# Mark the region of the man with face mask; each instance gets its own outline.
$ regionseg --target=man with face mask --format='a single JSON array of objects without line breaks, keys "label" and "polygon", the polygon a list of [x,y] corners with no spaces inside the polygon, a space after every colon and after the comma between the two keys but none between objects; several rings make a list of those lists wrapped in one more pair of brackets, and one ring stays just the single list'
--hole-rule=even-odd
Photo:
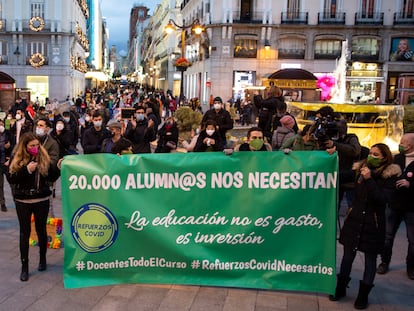
[{"label": "man with face mask", "polygon": [[142,106],[137,106],[136,109],[135,116],[131,118],[128,122],[125,132],[124,137],[128,139],[132,142],[133,146],[133,153],[151,153],[151,147],[150,143],[156,140],[156,136],[154,126],[154,121],[146,118],[145,112],[145,108]]},{"label": "man with face mask", "polygon": [[258,127],[253,127],[248,130],[247,135],[247,142],[240,144],[235,146],[234,151],[272,151],[272,149],[271,145],[265,142],[264,139],[264,135],[262,130]]},{"label": "man with face mask", "polygon": [[99,111],[95,111],[92,116],[93,126],[85,131],[83,141],[83,146],[84,154],[101,153],[102,151],[102,144],[105,139],[111,137],[111,132],[103,126],[103,118]]},{"label": "man with face mask", "polygon": [[51,123],[48,118],[41,116],[43,117],[38,117],[35,121],[35,133],[39,140],[39,141],[49,154],[51,165],[56,166],[59,159],[59,145],[55,139],[49,134],[51,129]]},{"label": "man with face mask", "polygon": [[60,119],[64,121],[65,127],[65,128],[70,130],[73,133],[72,138],[71,145],[75,148],[77,144],[79,139],[79,132],[78,119],[76,115],[73,111],[70,110],[70,106],[66,104],[64,104],[65,110],[61,113],[61,117],[55,118],[55,122]]},{"label": "man with face mask", "polygon": [[386,222],[386,233],[384,250],[381,256],[381,262],[377,269],[377,274],[384,274],[388,272],[392,254],[392,249],[395,236],[402,221],[405,221],[408,241],[409,242],[406,260],[407,275],[409,279],[414,280],[414,133],[407,133],[402,136],[399,147],[400,153],[394,156],[394,163],[399,165],[403,173],[396,182],[396,200],[389,205],[389,211]]},{"label": "man with face mask", "polygon": [[26,119],[24,111],[20,109],[16,111],[15,117],[16,121],[12,127],[11,126],[11,131],[14,137],[14,141],[16,145],[19,141],[19,137],[23,134],[27,132],[32,132],[33,128],[33,123],[30,121]]},{"label": "man with face mask", "polygon": [[[114,153],[113,150],[118,148],[116,147],[118,144],[123,146],[128,144],[131,145],[131,142],[124,138],[122,134],[122,124],[116,120],[112,119],[107,124],[108,128],[111,133],[111,137],[109,138],[104,139],[103,143],[102,144],[102,152],[107,153]],[[129,143],[125,143],[126,140]]]},{"label": "man with face mask", "polygon": [[214,120],[217,125],[216,129],[219,133],[224,144],[226,147],[226,133],[233,128],[233,120],[229,112],[223,108],[223,102],[221,97],[215,97],[213,103],[213,109],[207,111],[204,115],[202,119],[201,124],[205,124],[207,120]]}]

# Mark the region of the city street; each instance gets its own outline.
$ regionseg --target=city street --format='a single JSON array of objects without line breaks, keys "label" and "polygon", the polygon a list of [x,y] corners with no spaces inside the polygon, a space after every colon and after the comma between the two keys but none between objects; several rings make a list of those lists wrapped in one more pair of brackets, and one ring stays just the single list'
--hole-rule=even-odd
[{"label": "city street", "polygon": [[[105,310],[118,310],[179,311],[183,310],[198,311],[252,311],[289,310],[294,311],[331,310],[352,310],[363,268],[363,254],[357,255],[348,292],[348,296],[339,302],[330,302],[326,294],[248,289],[173,285],[131,284],[66,290],[63,286],[63,263],[64,249],[48,249],[48,269],[44,272],[37,272],[38,250],[35,246],[30,248],[29,282],[20,282],[20,263],[18,246],[19,232],[18,224],[9,186],[5,183],[6,201],[9,211],[0,213],[0,310],[18,311],[23,310],[58,310],[62,311]],[[375,285],[369,297],[370,303],[369,310],[385,310],[406,311],[414,309],[414,281],[407,278],[405,268],[405,257],[407,246],[404,227],[401,227],[395,243],[393,260],[390,267],[391,271],[385,275],[378,275],[375,281]],[[60,184],[58,180],[55,198],[53,204],[55,216],[61,216],[61,197]],[[342,249],[339,244],[338,249],[338,266]]]}]

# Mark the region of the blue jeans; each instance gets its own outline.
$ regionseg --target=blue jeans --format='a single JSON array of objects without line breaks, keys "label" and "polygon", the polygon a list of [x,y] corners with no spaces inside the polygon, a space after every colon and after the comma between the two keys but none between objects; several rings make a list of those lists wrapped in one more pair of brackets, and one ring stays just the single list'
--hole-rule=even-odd
[{"label": "blue jeans", "polygon": [[408,247],[406,260],[407,268],[414,269],[414,212],[410,212],[398,211],[392,209],[388,209],[388,213],[386,221],[386,233],[384,250],[381,256],[382,262],[389,264],[391,260],[392,254],[392,250],[395,236],[397,232],[402,221],[404,221],[406,226],[406,231],[408,242]]}]

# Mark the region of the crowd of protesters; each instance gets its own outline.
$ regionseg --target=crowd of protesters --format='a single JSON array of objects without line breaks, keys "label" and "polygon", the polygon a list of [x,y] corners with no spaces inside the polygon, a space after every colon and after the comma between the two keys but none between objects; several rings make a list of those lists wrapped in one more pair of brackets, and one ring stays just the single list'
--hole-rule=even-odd
[{"label": "crowd of protesters", "polygon": [[[0,178],[0,202],[2,211],[7,211],[3,190],[4,165],[10,158],[16,145],[23,149],[19,142],[24,133],[33,133],[37,140],[33,142],[33,136],[24,142],[40,144],[49,156],[47,160],[51,168],[57,166],[58,161],[67,155],[102,153],[127,154],[176,152],[181,149],[190,152],[227,151],[225,153],[249,151],[282,151],[289,154],[298,150],[324,150],[331,154],[337,151],[339,160],[339,202],[346,196],[350,208],[340,234],[340,242],[345,248],[338,276],[335,294],[329,297],[335,301],[345,297],[353,262],[358,250],[365,254],[365,269],[355,304],[356,309],[365,309],[368,305],[368,295],[372,288],[376,273],[384,274],[389,270],[394,236],[401,222],[405,220],[409,244],[407,254],[407,276],[414,281],[414,211],[412,207],[414,178],[414,134],[408,133],[403,136],[400,146],[400,154],[394,157],[386,144],[376,144],[367,149],[361,146],[356,135],[348,134],[346,120],[328,106],[322,107],[316,114],[314,122],[299,130],[294,116],[290,115],[280,89],[272,86],[264,98],[257,93],[253,101],[243,106],[249,114],[253,104],[258,113],[258,125],[247,116],[242,122],[251,125],[245,140],[233,146],[228,145],[228,133],[233,127],[234,121],[221,97],[213,97],[210,108],[203,114],[201,123],[192,129],[191,142],[181,138],[175,115],[180,103],[171,91],[160,91],[148,92],[138,89],[88,95],[62,101],[47,100],[44,106],[19,98],[7,113],[6,119],[0,121],[0,159],[3,169]],[[202,114],[199,99],[190,99],[188,106]],[[24,261],[25,268],[21,281],[28,280],[27,265]],[[376,259],[381,254],[382,263],[376,269]],[[45,269],[45,261],[42,253],[40,269]],[[386,206],[391,207],[391,213],[386,213]]]}]

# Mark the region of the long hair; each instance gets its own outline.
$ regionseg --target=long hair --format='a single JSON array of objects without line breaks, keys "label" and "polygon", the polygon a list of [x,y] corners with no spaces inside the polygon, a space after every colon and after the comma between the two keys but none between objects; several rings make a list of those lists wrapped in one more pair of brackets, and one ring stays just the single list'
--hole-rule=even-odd
[{"label": "long hair", "polygon": [[382,163],[381,164],[375,171],[379,174],[383,172],[385,168],[392,164],[393,162],[393,156],[388,146],[389,145],[387,145],[383,143],[376,143],[378,144],[374,144],[371,148],[375,147],[379,149],[381,153],[381,154],[384,158]]},{"label": "long hair", "polygon": [[37,168],[42,176],[47,176],[49,170],[50,162],[50,158],[45,148],[41,145],[39,145],[39,150],[38,154],[34,160],[33,156],[29,154],[27,150],[27,146],[31,141],[35,140],[39,141],[35,134],[31,132],[26,132],[20,136],[19,142],[15,149],[15,153],[10,164],[9,171],[11,174],[15,173],[21,169],[25,166],[31,161],[35,160],[38,164]]}]

